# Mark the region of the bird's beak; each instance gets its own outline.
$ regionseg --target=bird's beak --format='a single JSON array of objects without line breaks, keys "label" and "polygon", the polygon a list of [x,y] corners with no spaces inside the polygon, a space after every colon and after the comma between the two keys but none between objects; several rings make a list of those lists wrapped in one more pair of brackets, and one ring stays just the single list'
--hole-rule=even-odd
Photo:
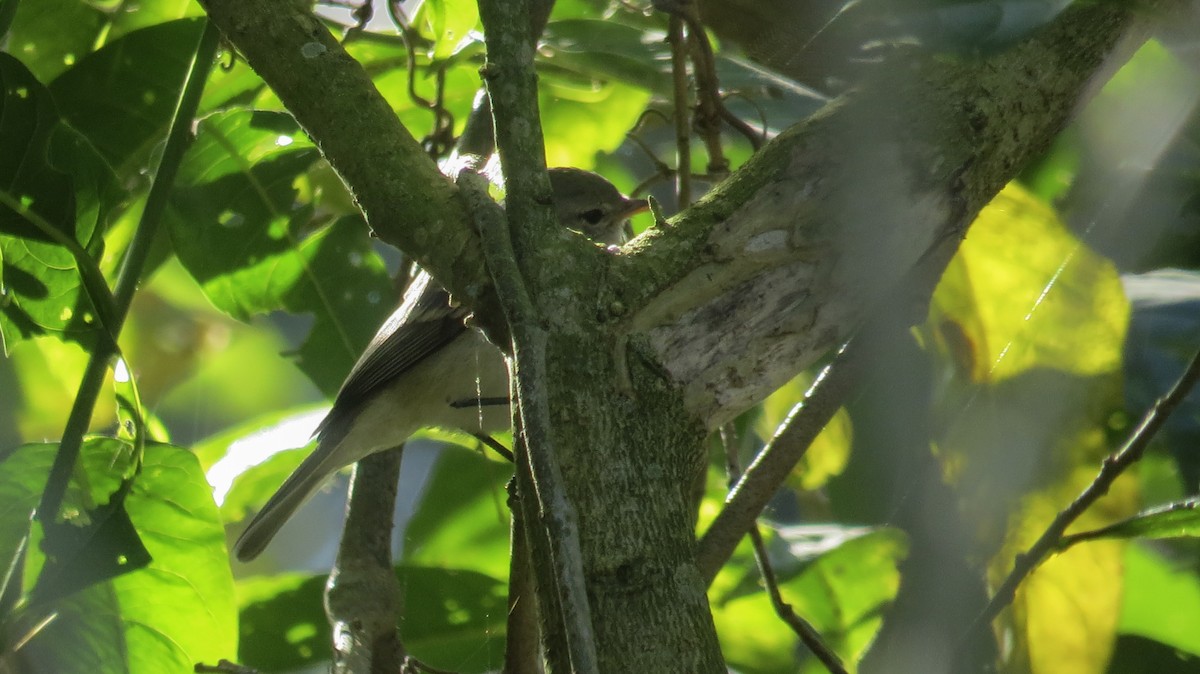
[{"label": "bird's beak", "polygon": [[648,211],[650,207],[647,199],[625,199],[615,216],[615,220],[620,221],[630,218],[634,215]]}]

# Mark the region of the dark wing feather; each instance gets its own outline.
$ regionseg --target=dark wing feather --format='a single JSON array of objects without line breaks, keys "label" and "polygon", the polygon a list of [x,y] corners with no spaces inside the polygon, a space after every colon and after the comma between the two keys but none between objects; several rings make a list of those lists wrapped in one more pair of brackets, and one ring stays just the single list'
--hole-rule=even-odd
[{"label": "dark wing feather", "polygon": [[450,296],[426,273],[421,271],[408,287],[401,305],[380,328],[354,366],[342,386],[330,412],[317,428],[317,435],[323,438],[329,432],[337,433],[336,429],[349,423],[358,413],[360,405],[370,399],[382,388],[467,330],[463,322],[467,311],[450,305]]}]

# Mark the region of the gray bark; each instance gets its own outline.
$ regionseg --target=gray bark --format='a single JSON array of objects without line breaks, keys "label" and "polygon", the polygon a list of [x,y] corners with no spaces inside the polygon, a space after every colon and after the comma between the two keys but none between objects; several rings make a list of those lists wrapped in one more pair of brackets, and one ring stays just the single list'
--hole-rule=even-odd
[{"label": "gray bark", "polygon": [[[575,511],[600,672],[723,672],[702,576],[696,568],[691,486],[704,466],[703,439],[708,431],[754,404],[851,335],[929,249],[958,238],[977,212],[1060,132],[1103,69],[1123,59],[1141,38],[1122,43],[1120,37],[1149,12],[1122,2],[1080,2],[1031,39],[990,59],[931,57],[897,51],[857,88],[811,119],[780,136],[700,203],[612,255],[571,237],[518,245],[517,254],[544,320],[546,381],[553,423],[551,437]],[[212,18],[275,90],[346,180],[379,236],[412,254],[487,322],[498,318],[479,247],[453,187],[440,179],[356,66],[302,9],[265,0],[205,0]],[[544,552],[534,544],[535,568],[543,588]],[[567,671],[567,661],[551,649],[554,671]],[[548,644],[563,642],[549,623]]]}]

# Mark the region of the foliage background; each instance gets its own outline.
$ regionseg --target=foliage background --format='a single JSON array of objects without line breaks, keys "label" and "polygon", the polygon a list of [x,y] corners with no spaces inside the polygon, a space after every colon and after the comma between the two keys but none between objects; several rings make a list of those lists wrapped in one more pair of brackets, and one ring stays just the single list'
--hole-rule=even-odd
[{"label": "foliage background", "polygon": [[[317,666],[329,653],[320,597],[340,516],[340,484],[308,505],[264,558],[249,566],[230,564],[225,541],[303,456],[301,446],[357,354],[396,301],[404,260],[372,241],[340,183],[263,82],[227,52],[209,77],[190,148],[175,184],[148,275],[120,338],[123,361],[134,375],[150,438],[127,510],[154,562],[52,601],[58,618],[45,627],[29,607],[40,569],[39,528],[28,525],[82,372],[96,336],[95,316],[73,256],[31,232],[13,205],[28,206],[64,229],[110,281],[138,223],[157,156],[201,30],[200,9],[189,1],[9,0],[16,9],[0,55],[0,191],[9,198],[0,216],[0,330],[7,356],[0,365],[0,561],[23,560],[3,585],[0,671],[182,671],[227,657],[270,672]],[[1141,50],[1050,150],[981,215],[937,291],[928,321],[816,442],[769,514],[772,553],[786,597],[850,664],[858,662],[883,621],[912,619],[895,599],[902,573],[942,572],[971,563],[987,566],[994,582],[1053,514],[1091,479],[1099,463],[1200,345],[1200,114],[1195,38],[1166,35]],[[1112,540],[1082,545],[1052,559],[1030,579],[1001,623],[1004,672],[1200,671],[1200,582],[1191,540]],[[497,667],[503,649],[508,533],[502,486],[511,472],[460,435],[432,430],[406,453],[398,549],[407,609],[400,628],[410,651],[434,665],[468,673]],[[549,164],[595,168],[628,192],[655,169],[627,135],[648,106],[662,109],[671,89],[662,17],[578,0],[559,1],[538,53]],[[769,607],[748,549],[741,549],[710,590],[710,599],[728,663],[741,672],[821,671]],[[415,90],[433,97],[436,69],[445,73],[444,105],[461,127],[477,87],[482,48],[473,1],[426,0],[411,16],[417,32]],[[1193,398],[1158,439],[1155,449],[1081,524],[1095,527],[1195,493],[1200,476],[1196,442],[1200,414]],[[741,92],[732,109],[775,133],[816,110],[837,88],[820,79],[799,83],[751,64],[715,24],[722,87]],[[134,462],[133,446],[118,424],[122,377],[97,407],[73,499],[102,504]],[[433,115],[409,95],[406,49],[384,20],[346,44],[414,134],[431,128]],[[815,375],[808,372],[737,421],[746,457],[769,437]],[[723,462],[715,448],[701,528],[724,500]],[[669,157],[670,128],[651,116],[636,135],[662,157]],[[732,134],[724,143],[736,166],[751,150]],[[930,528],[952,549],[930,553]],[[912,648],[950,650],[953,644],[927,639]],[[654,194],[673,205],[668,185]]]}]

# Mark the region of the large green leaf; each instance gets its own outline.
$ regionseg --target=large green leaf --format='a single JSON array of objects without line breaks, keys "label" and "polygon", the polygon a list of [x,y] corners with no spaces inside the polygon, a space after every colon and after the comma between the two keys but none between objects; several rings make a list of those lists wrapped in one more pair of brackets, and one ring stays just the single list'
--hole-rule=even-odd
[{"label": "large green leaf", "polygon": [[493,577],[505,578],[508,572],[509,517],[504,486],[512,474],[512,466],[486,458],[479,453],[461,448],[448,448],[442,451],[419,506],[405,529],[405,563],[473,569]]},{"label": "large green leaf", "polygon": [[1118,370],[1129,309],[1115,267],[1073,236],[1049,207],[1016,185],[1009,185],[981,212],[935,292],[932,316],[943,341],[963,372],[976,381],[997,381],[1036,367],[1050,367],[1082,376]]},{"label": "large green leaf", "polygon": [[[672,95],[669,46],[661,30],[632,27],[610,20],[576,18],[553,21],[547,25],[539,50],[539,65],[546,81],[557,79],[574,82],[577,87],[587,89],[600,87],[595,82],[624,84],[617,95],[629,97],[628,88],[652,92],[669,101]],[[722,92],[737,92],[725,102],[732,111],[758,127],[764,118],[769,129],[776,133],[813,112],[826,102],[825,97],[791,80],[749,62],[717,52],[716,69]],[[660,134],[668,151],[674,136]],[[656,145],[660,137],[650,134]]]},{"label": "large green leaf", "polygon": [[[196,0],[155,0],[151,2],[144,2],[136,5],[136,11],[115,11],[110,16],[112,24],[106,40],[112,41],[136,30],[185,18],[202,16],[204,12]],[[127,9],[123,5],[120,9]]]},{"label": "large green leaf", "polygon": [[81,0],[37,0],[37,2],[20,2],[8,37],[6,50],[21,60],[42,82],[48,82],[90,52],[107,21],[106,15],[92,3]]},{"label": "large green leaf", "polygon": [[[944,377],[936,407],[938,454],[959,494],[964,520],[973,523],[980,555],[990,557],[989,582],[998,584],[1016,556],[1027,548],[1057,513],[1094,479],[1097,464],[1109,453],[1109,420],[1122,407],[1121,384],[1122,349],[1129,309],[1119,278],[1112,264],[1072,236],[1050,207],[1015,185],[1010,185],[980,214],[934,295],[930,333],[954,376]],[[1048,560],[1024,582],[1002,622],[1013,643],[1005,657],[1011,671],[1093,674],[1103,671],[1116,636],[1116,617],[1121,599],[1121,543],[1106,541],[1075,547]],[[1136,483],[1126,478],[1114,484],[1107,497],[1080,517],[1078,528],[1099,528],[1132,514],[1137,504]]]},{"label": "large green leaf", "polygon": [[299,350],[299,365],[327,393],[332,395],[381,320],[393,307],[391,282],[362,221],[354,217],[338,219],[328,226],[321,226],[333,216],[320,211],[320,190],[302,179],[320,157],[289,116],[282,113],[233,111],[211,115],[200,123],[196,140],[183,165],[169,212],[172,238],[180,260],[219,309],[241,320],[275,310],[312,314],[316,320],[306,342]]},{"label": "large green leaf", "polygon": [[1147,637],[1194,655],[1200,655],[1200,632],[1195,627],[1200,624],[1200,579],[1189,565],[1174,562],[1140,545],[1131,545],[1126,548],[1124,560],[1125,588],[1118,629],[1123,634]]},{"label": "large green leaf", "polygon": [[[896,530],[880,530],[863,535],[859,529],[856,534],[841,537],[841,544],[825,552],[801,571],[781,580],[780,588],[785,600],[821,634],[827,643],[849,664],[857,661],[881,625],[883,609],[894,597],[899,585],[898,564],[907,556],[907,543],[903,534]],[[802,667],[801,662],[816,663],[803,658],[797,662],[797,636],[774,612],[765,593],[748,594],[739,592],[733,599],[712,599],[713,613],[724,652],[730,664],[739,671],[758,674],[795,672]],[[825,671],[818,667],[804,671]]]},{"label": "large green leaf", "polygon": [[479,24],[477,4],[474,0],[423,0],[414,16],[414,25],[421,27],[423,34],[433,40],[433,46],[429,56],[438,59],[449,57]]},{"label": "large green leaf", "polygon": [[198,19],[186,19],[155,25],[129,33],[80,60],[51,83],[50,89],[64,119],[87,137],[105,159],[124,177],[133,178],[152,158],[155,146],[160,143],[174,114],[180,88],[192,61],[202,25]]},{"label": "large green leaf", "polygon": [[97,249],[109,206],[115,199],[114,178],[84,139],[61,123],[50,94],[19,61],[0,53],[0,263],[4,266],[0,276],[0,334],[7,345],[42,333],[80,339],[94,335],[96,315],[89,297],[80,290],[83,274],[89,272],[96,291],[106,296],[107,290],[87,249]]},{"label": "large green leaf", "polygon": [[[186,450],[164,445],[148,445],[145,452],[142,470],[125,502],[127,512],[153,560],[148,567],[90,587],[45,607],[33,606],[25,616],[32,621],[52,610],[56,618],[20,651],[24,671],[69,674],[73,672],[189,672],[196,661],[214,663],[221,658],[232,658],[236,645],[236,615],[233,603],[233,587],[222,527],[209,488],[194,457]],[[23,462],[19,470],[8,471],[9,463],[2,464],[0,485],[22,483],[26,502],[41,490],[52,452],[38,450],[36,459]],[[118,478],[104,470],[112,459],[110,446],[92,442],[85,445],[82,461],[92,490],[102,492]],[[9,519],[20,516],[24,506],[4,511],[3,533],[7,537],[12,529]],[[41,558],[34,547],[32,568],[37,568]]]}]

